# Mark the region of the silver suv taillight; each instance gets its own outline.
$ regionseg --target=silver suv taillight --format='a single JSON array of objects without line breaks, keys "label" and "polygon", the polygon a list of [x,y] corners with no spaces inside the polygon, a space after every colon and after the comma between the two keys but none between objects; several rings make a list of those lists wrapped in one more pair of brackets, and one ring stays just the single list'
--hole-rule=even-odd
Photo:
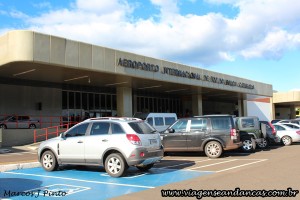
[{"label": "silver suv taillight", "polygon": [[126,134],[127,139],[134,145],[136,145],[141,146],[142,144],[140,139],[137,135],[133,134]]}]

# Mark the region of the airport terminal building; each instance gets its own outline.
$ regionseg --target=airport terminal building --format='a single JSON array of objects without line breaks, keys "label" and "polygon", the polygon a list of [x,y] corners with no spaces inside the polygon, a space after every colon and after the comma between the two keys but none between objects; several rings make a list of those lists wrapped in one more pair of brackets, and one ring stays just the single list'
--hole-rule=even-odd
[{"label": "airport terminal building", "polygon": [[271,98],[273,94],[272,85],[246,79],[173,62],[94,45],[36,32],[35,31],[12,31],[0,36],[0,115],[6,115],[10,114],[38,116],[60,116],[64,115],[85,117],[110,116],[132,116],[137,112],[174,112],[181,116],[211,114],[234,114],[238,116],[248,116],[260,112],[267,120],[273,117],[273,108]]}]

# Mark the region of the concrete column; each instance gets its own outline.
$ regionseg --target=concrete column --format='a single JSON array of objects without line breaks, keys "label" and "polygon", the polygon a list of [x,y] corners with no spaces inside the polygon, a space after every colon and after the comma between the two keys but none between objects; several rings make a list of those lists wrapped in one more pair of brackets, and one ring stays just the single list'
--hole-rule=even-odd
[{"label": "concrete column", "polygon": [[131,117],[133,116],[132,109],[132,88],[124,87],[117,87],[117,115],[120,117]]},{"label": "concrete column", "polygon": [[192,95],[192,113],[190,113],[194,116],[198,116],[203,115],[202,99],[202,95]]},{"label": "concrete column", "polygon": [[247,104],[247,100],[243,100],[243,112],[241,116],[248,116],[248,111],[247,113],[248,109]]},{"label": "concrete column", "polygon": [[238,116],[235,117],[242,117],[243,115],[243,100],[238,100]]},{"label": "concrete column", "polygon": [[276,111],[275,104],[273,102],[273,98],[270,98],[271,112],[271,120],[276,119],[276,115],[275,117]]},{"label": "concrete column", "polygon": [[291,105],[290,108],[290,119],[295,119],[296,117],[296,107],[293,105]]},{"label": "concrete column", "polygon": [[133,97],[133,113],[134,115],[137,111],[137,95],[134,94]]}]

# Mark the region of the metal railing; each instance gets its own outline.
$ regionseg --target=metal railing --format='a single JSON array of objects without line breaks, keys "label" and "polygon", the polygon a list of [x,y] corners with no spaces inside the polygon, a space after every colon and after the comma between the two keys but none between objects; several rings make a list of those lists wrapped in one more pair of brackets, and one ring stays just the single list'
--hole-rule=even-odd
[{"label": "metal railing", "polygon": [[45,128],[39,129],[34,130],[34,143],[41,141],[47,140],[53,137],[56,137],[67,130],[74,125],[78,123],[76,122],[71,122],[73,123],[68,123],[56,126],[49,127]]}]

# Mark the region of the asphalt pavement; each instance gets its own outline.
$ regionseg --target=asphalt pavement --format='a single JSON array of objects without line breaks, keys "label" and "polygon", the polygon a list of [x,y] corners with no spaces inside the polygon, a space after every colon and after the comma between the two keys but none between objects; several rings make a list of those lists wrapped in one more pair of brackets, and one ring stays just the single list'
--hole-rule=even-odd
[{"label": "asphalt pavement", "polygon": [[8,171],[13,170],[20,169],[37,167],[41,165],[38,161],[37,156],[37,151],[39,144],[40,143],[35,143],[33,144],[32,144],[21,146],[4,147],[0,148],[0,172]]}]

